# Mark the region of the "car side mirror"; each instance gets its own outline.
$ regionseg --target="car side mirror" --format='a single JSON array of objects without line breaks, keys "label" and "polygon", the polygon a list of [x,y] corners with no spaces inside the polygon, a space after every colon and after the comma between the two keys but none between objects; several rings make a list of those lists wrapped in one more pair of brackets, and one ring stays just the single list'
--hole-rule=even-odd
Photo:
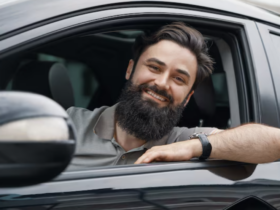
[{"label": "car side mirror", "polygon": [[70,162],[74,153],[75,145],[75,131],[72,123],[64,109],[54,101],[44,96],[30,93],[18,92],[10,92],[4,91],[0,93],[0,187],[13,187],[31,185],[48,181],[60,174],[66,168]]}]

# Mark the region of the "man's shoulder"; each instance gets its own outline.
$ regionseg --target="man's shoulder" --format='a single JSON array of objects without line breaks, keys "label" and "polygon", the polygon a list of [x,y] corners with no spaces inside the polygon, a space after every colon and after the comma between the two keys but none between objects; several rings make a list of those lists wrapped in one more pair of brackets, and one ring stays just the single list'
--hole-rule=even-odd
[{"label": "man's shoulder", "polygon": [[102,112],[108,108],[110,108],[107,106],[103,106],[99,108],[96,108],[92,111],[85,108],[75,107],[71,107],[66,110],[67,113],[72,120],[75,124],[84,124],[89,121],[91,121],[91,122],[96,119],[97,120],[99,116],[100,116]]},{"label": "man's shoulder", "polygon": [[72,115],[81,114],[88,114],[92,112],[93,111],[84,108],[76,107],[71,107],[69,108],[65,111],[69,114],[67,115],[71,115],[72,117]]},{"label": "man's shoulder", "polygon": [[101,112],[108,108],[108,106],[103,106],[99,108],[95,108],[92,112],[92,110],[89,110],[85,108],[75,107],[71,107],[66,110],[67,114],[72,116],[76,115],[80,115],[87,116],[94,114],[103,113]]}]

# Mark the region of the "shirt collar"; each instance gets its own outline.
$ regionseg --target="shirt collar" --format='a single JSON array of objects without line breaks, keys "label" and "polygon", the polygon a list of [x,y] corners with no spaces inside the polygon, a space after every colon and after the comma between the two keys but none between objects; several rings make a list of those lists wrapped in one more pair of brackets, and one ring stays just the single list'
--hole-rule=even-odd
[{"label": "shirt collar", "polygon": [[[95,134],[97,134],[100,138],[110,140],[112,140],[114,136],[115,130],[115,111],[118,104],[113,105],[115,106],[109,107],[102,112],[93,128]],[[145,143],[142,147],[146,149],[149,149],[155,146],[165,145],[167,143],[168,135],[166,135],[161,139],[156,141],[152,141]]]}]

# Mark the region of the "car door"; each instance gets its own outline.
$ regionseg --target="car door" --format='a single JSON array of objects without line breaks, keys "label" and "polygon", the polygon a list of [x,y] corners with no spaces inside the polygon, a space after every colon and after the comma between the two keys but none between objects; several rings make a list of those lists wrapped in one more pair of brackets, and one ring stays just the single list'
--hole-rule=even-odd
[{"label": "car door", "polygon": [[[249,171],[246,164],[223,161],[208,161],[202,162],[193,160],[182,163],[160,163],[135,166],[117,166],[91,169],[78,171],[66,172],[51,182],[35,186],[19,188],[6,188],[0,189],[0,199],[2,208],[12,208],[25,209],[33,207],[45,209],[56,208],[73,209],[77,208],[86,209],[129,209],[133,208],[146,209],[184,209],[188,208],[197,209],[222,209],[241,199],[251,196],[256,196],[278,207],[279,203],[279,162],[263,165],[258,165],[256,169],[250,166]],[[271,82],[271,74],[262,73],[270,70],[258,30],[254,21],[242,18],[202,11],[198,11],[161,5],[161,7],[142,4],[142,7],[128,6],[96,11],[85,14],[77,14],[61,19],[49,21],[36,27],[27,28],[0,41],[0,51],[3,57],[47,43],[52,40],[70,36],[77,32],[91,30],[95,32],[114,26],[123,26],[127,24],[135,24],[141,21],[148,21],[173,20],[183,19],[192,23],[198,21],[209,27],[214,27],[226,25],[225,30],[232,27],[241,31],[238,43],[232,44],[238,49],[230,48],[223,53],[224,67],[235,72],[231,78],[236,77],[235,83],[230,91],[232,103],[236,105],[231,109],[235,126],[252,120],[274,126],[278,126],[277,104],[274,95],[274,88]],[[223,49],[229,46],[221,41],[218,46]],[[242,63],[240,57],[244,55]],[[235,38],[229,42],[234,42]]]}]

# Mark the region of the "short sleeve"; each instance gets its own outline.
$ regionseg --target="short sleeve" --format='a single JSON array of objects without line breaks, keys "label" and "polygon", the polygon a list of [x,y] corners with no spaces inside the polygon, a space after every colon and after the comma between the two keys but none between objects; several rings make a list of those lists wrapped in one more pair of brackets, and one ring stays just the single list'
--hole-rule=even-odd
[{"label": "short sleeve", "polygon": [[191,135],[192,136],[195,133],[202,133],[200,132],[207,134],[207,135],[212,134],[210,133],[218,128],[212,127],[196,127],[192,128],[180,127],[182,128],[177,128],[180,133],[180,134],[176,140],[176,142],[180,141],[189,140]]},{"label": "short sleeve", "polygon": [[84,118],[84,120],[85,120],[83,112],[87,111],[87,110],[80,108],[75,107],[71,107],[66,110],[66,111],[69,116],[74,124],[77,130],[78,128],[79,130],[79,126],[82,124]]}]

